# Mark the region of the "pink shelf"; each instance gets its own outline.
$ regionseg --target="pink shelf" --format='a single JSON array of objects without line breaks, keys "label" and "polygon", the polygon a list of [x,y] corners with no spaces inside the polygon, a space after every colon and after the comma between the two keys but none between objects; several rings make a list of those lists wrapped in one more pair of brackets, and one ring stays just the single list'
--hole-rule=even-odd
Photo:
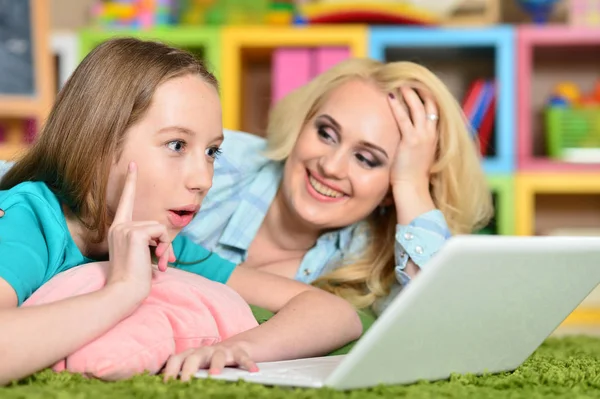
[{"label": "pink shelf", "polygon": [[594,172],[597,174],[600,170],[600,164],[584,164],[572,163],[557,161],[545,158],[537,157],[538,158],[527,157],[526,159],[522,158],[519,159],[519,169],[534,172]]},{"label": "pink shelf", "polygon": [[313,73],[313,77],[318,75],[324,72],[332,67],[336,64],[350,57],[350,50],[346,47],[322,47],[314,49],[315,67],[316,70]]},{"label": "pink shelf", "polygon": [[600,28],[580,27],[573,27],[566,25],[523,25],[518,28],[518,40],[519,44],[526,42],[530,44],[543,46],[570,45],[589,45],[600,44]]},{"label": "pink shelf", "polygon": [[275,49],[273,55],[273,66],[272,99],[273,103],[278,101],[284,96],[340,62],[350,57],[350,50],[346,47],[337,47],[325,46],[323,47],[308,47],[304,48],[296,47],[285,47]]},{"label": "pink shelf", "polygon": [[273,72],[272,99],[273,103],[277,102],[286,94],[304,84],[311,79],[313,74],[312,69],[312,53],[310,48],[289,48],[285,47],[275,49],[273,53]]},{"label": "pink shelf", "polygon": [[[517,122],[517,160],[519,169],[541,171],[600,171],[600,164],[581,164],[556,161],[547,158],[540,154],[540,150],[535,148],[534,141],[540,139],[540,134],[543,134],[543,127],[534,117],[539,110],[539,103],[547,98],[545,93],[540,93],[540,87],[535,87],[534,76],[539,79],[544,79],[534,63],[534,53],[536,49],[544,51],[547,57],[552,57],[551,48],[560,48],[565,51],[577,52],[579,59],[582,54],[589,57],[591,53],[583,54],[585,47],[594,47],[591,57],[598,57],[598,61],[595,66],[588,62],[588,68],[597,70],[596,77],[600,79],[600,71],[597,67],[600,61],[600,28],[575,28],[567,26],[525,26],[517,29]],[[553,63],[553,71],[563,73]],[[570,62],[569,57],[565,57],[561,62],[566,63]],[[552,63],[560,59],[560,54],[557,54]],[[537,88],[535,99],[531,94]],[[550,91],[547,84],[542,89]],[[570,70],[565,69],[565,73],[572,74]],[[538,108],[533,104],[537,103]]]}]

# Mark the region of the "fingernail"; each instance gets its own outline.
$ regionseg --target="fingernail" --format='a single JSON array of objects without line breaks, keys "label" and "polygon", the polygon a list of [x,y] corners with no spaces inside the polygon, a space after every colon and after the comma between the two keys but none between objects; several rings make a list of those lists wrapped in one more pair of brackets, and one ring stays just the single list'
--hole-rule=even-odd
[{"label": "fingernail", "polygon": [[393,93],[389,93],[388,95],[390,99],[394,99],[395,97]]},{"label": "fingernail", "polygon": [[135,168],[135,164],[132,160],[129,164],[128,169],[129,167],[129,171],[133,171]]}]

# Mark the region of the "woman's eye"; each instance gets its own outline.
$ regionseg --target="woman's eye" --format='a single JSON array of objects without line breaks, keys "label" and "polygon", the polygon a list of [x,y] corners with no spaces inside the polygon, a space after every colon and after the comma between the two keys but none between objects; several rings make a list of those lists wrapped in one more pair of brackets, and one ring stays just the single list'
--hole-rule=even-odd
[{"label": "woman's eye", "polygon": [[186,145],[185,141],[181,140],[175,140],[168,143],[167,142],[167,147],[171,150],[176,152],[180,152],[184,150]]},{"label": "woman's eye", "polygon": [[216,147],[211,147],[206,150],[206,155],[214,159],[217,159],[218,157],[222,152],[222,151],[219,147],[215,146]]},{"label": "woman's eye", "polygon": [[331,134],[329,134],[327,130],[328,130],[327,127],[323,126],[318,126],[317,129],[318,136],[322,138],[323,140],[328,141],[333,141],[334,139]]},{"label": "woman's eye", "polygon": [[355,154],[355,155],[358,161],[370,168],[373,168],[380,165],[380,164],[377,160],[373,160],[368,158],[362,154],[360,153]]}]

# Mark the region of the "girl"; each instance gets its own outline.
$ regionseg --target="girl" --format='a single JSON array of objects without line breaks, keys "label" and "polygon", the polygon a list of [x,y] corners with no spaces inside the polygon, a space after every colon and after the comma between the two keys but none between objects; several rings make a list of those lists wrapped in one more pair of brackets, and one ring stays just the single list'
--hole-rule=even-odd
[{"label": "girl", "polygon": [[[178,267],[230,286],[248,302],[278,312],[270,321],[220,343],[176,356],[168,363],[166,376],[176,376],[181,369],[181,379],[187,379],[200,367],[210,367],[215,373],[226,365],[240,365],[252,370],[256,368],[254,362],[312,356],[328,352],[358,337],[361,332],[360,322],[353,307],[335,296],[300,283],[248,268],[241,268],[195,244],[178,234],[194,217],[212,183],[214,161],[221,152],[222,137],[221,114],[216,79],[196,59],[186,52],[161,44],[130,39],[115,39],[100,45],[83,60],[58,96],[39,138],[28,153],[8,170],[0,183],[0,206],[6,213],[0,220],[0,322],[2,326],[0,383],[20,378],[53,364],[100,335],[133,312],[149,293],[153,268],[149,247],[158,260],[158,270],[164,270],[168,262],[175,262]],[[106,285],[101,290],[41,306],[19,307],[32,293],[58,273],[82,264],[108,260],[110,264]]]}]

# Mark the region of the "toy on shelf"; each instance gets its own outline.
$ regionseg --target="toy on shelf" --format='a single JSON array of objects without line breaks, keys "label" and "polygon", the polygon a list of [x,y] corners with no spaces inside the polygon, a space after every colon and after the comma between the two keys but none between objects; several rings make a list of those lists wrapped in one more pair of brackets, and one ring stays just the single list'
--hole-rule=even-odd
[{"label": "toy on shelf", "polygon": [[[441,20],[440,15],[423,5],[416,5],[420,2],[401,0],[389,0],[385,1],[377,0],[359,2],[350,0],[343,1],[337,0],[316,0],[314,1],[297,1],[296,5],[299,18],[310,24],[329,23],[352,23],[385,24],[424,25],[438,24]],[[439,7],[443,2],[438,1],[434,3]],[[447,2],[451,5],[456,0]]]},{"label": "toy on shelf", "polygon": [[[501,17],[501,6],[500,2],[505,0],[461,0],[456,3],[453,8],[448,10],[443,19],[442,24],[449,26],[485,26],[494,25],[500,23]],[[443,0],[438,3],[446,3]]]},{"label": "toy on shelf", "polygon": [[283,1],[261,0],[180,0],[178,3],[178,15],[180,23],[186,25],[214,25],[255,24],[288,25],[292,24],[295,16],[295,8],[294,4]]},{"label": "toy on shelf", "polygon": [[105,28],[117,28],[148,29],[172,25],[174,21],[175,0],[112,0],[110,1],[97,1],[92,8],[92,16],[98,26]]},{"label": "toy on shelf", "polygon": [[550,157],[564,161],[583,163],[600,163],[600,81],[597,81],[591,91],[584,93],[577,85],[571,82],[562,82],[556,85],[548,101],[545,113],[547,133],[547,149]]},{"label": "toy on shelf", "polygon": [[600,0],[568,0],[568,20],[570,25],[575,26],[600,27]]},{"label": "toy on shelf", "polygon": [[524,11],[531,16],[533,22],[537,24],[542,24],[547,23],[552,12],[558,0],[517,0],[517,2]]},{"label": "toy on shelf", "polygon": [[496,106],[496,85],[493,80],[477,79],[469,86],[462,105],[464,114],[468,121],[474,136],[478,136],[481,155],[486,156],[491,148],[492,133],[494,129]]},{"label": "toy on shelf", "polygon": [[500,0],[296,0],[296,5],[298,12],[297,18],[305,23],[317,24],[322,23],[360,23],[373,24],[426,25],[479,26],[497,24],[500,18]]}]

